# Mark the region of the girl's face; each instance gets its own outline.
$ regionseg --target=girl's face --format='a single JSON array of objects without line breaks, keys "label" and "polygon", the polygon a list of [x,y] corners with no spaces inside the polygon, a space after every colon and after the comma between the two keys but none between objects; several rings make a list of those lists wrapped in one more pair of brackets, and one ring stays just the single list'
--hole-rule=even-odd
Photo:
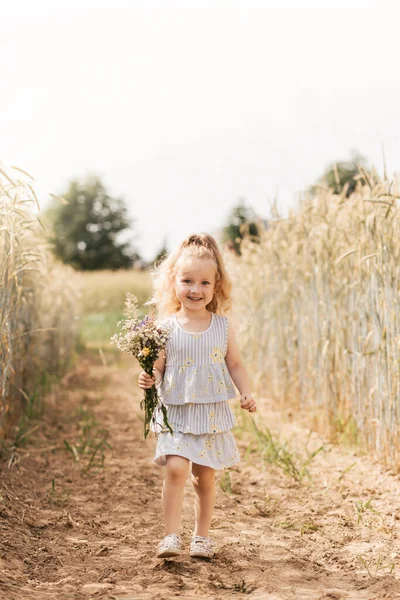
[{"label": "girl's face", "polygon": [[212,301],[215,289],[216,271],[216,263],[211,259],[186,258],[181,262],[179,262],[175,277],[175,291],[178,299],[182,306],[192,311],[200,311],[205,309],[208,304]]}]

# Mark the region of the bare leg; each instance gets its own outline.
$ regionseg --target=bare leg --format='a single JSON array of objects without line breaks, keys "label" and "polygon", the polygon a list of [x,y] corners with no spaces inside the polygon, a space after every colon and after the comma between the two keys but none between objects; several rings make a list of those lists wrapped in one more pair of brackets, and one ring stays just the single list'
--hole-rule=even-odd
[{"label": "bare leg", "polygon": [[195,492],[195,524],[194,535],[208,537],[214,508],[215,498],[215,470],[211,468],[193,463],[192,466],[192,474],[191,478]]},{"label": "bare leg", "polygon": [[162,496],[162,501],[164,516],[165,536],[174,533],[179,535],[183,499],[184,487],[189,471],[189,460],[183,457],[175,455],[169,455],[165,458],[167,459],[165,478],[163,483]]}]

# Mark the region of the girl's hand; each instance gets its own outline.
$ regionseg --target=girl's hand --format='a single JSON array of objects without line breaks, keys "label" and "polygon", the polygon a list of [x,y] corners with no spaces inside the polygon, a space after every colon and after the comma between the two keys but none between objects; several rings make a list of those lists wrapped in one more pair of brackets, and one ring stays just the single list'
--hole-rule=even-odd
[{"label": "girl's hand", "polygon": [[256,412],[257,408],[256,403],[254,399],[251,394],[243,394],[240,399],[240,403],[241,407],[242,408],[249,411],[250,412]]},{"label": "girl's hand", "polygon": [[138,382],[139,387],[143,389],[148,389],[152,387],[155,384],[156,380],[154,376],[152,377],[145,372],[146,371],[142,371],[139,375]]}]

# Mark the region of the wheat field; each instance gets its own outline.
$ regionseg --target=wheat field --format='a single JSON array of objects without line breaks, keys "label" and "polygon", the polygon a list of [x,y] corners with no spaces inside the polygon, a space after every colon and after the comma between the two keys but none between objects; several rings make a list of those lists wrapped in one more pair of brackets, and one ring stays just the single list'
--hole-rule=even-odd
[{"label": "wheat field", "polygon": [[291,213],[287,219],[276,215],[262,235],[261,244],[244,244],[241,260],[232,262],[233,277],[241,284],[236,289],[236,307],[244,326],[237,337],[259,393],[271,395],[280,405],[307,412],[310,423],[326,432],[338,441],[356,443],[392,465],[397,464],[400,450],[399,420],[400,412],[400,302],[399,298],[400,216],[398,189],[394,183],[373,181],[366,175],[368,185],[361,186],[347,199],[345,189],[341,195],[335,195],[329,190],[320,189],[316,196],[303,199],[298,210]]},{"label": "wheat field", "polygon": [[7,435],[8,414],[15,418],[27,404],[48,375],[60,375],[70,364],[75,348],[79,309],[78,294],[70,282],[71,269],[54,263],[46,245],[44,232],[39,216],[39,204],[31,183],[32,178],[26,173],[15,167],[11,173],[0,166],[0,380],[0,439]]}]

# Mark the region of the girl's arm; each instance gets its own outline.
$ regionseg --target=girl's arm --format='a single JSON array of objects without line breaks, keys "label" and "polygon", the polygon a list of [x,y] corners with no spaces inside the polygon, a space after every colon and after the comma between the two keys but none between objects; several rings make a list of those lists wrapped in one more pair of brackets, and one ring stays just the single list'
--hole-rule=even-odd
[{"label": "girl's arm", "polygon": [[146,371],[141,371],[138,379],[138,383],[140,388],[145,389],[151,388],[154,384],[157,385],[160,383],[164,374],[166,358],[164,350],[162,351],[156,361],[155,361],[153,370],[154,376],[152,377],[145,372]]},{"label": "girl's arm", "polygon": [[252,396],[251,389],[250,380],[248,376],[247,371],[242,362],[241,357],[236,342],[236,335],[230,323],[228,326],[228,342],[227,353],[225,359],[230,375],[241,396],[241,407],[252,412],[256,412],[256,403]]},{"label": "girl's arm", "polygon": [[161,351],[159,356],[154,365],[154,367],[153,371],[155,375],[155,384],[158,385],[161,381],[163,377],[165,369],[166,358],[165,351]]}]

